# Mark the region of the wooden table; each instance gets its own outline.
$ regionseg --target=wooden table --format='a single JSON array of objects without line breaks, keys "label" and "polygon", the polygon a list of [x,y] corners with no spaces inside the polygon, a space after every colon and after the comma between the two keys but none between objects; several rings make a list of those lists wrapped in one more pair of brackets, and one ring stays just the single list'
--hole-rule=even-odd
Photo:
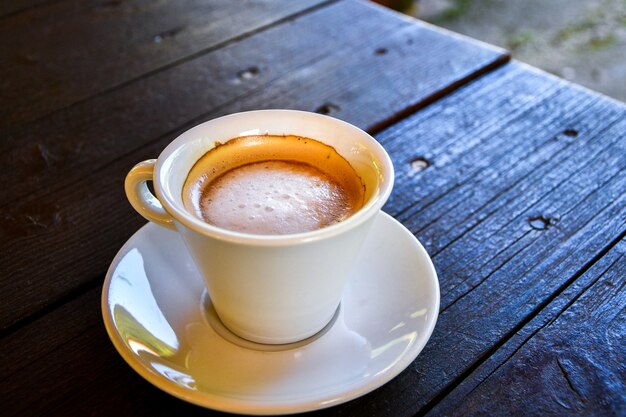
[{"label": "wooden table", "polygon": [[288,108],[315,111],[341,118],[371,132],[391,154],[397,173],[396,185],[385,211],[403,223],[425,245],[438,271],[442,297],[438,324],[425,349],[403,373],[373,393],[317,414],[342,416],[467,415],[620,415],[626,414],[626,261],[626,106],[510,59],[507,52],[405,17],[364,1],[228,1],[17,0],[0,3],[0,205],[0,288],[2,415],[210,415],[215,414],[165,394],[134,373],[116,352],[105,331],[99,310],[103,276],[118,249],[145,221],[132,210],[123,193],[123,177],[135,162],[155,156],[178,134],[202,121],[237,111],[265,108]]}]

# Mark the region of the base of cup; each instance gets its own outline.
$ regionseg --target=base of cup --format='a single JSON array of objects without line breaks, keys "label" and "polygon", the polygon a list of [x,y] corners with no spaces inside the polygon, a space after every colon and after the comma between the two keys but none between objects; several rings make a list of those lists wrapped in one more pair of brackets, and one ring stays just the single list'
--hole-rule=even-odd
[{"label": "base of cup", "polygon": [[267,343],[242,336],[229,329],[227,325],[221,320],[216,311],[206,290],[203,293],[201,306],[204,318],[217,334],[226,340],[234,344],[244,348],[262,351],[281,351],[299,348],[316,340],[325,334],[335,323],[341,309],[341,303],[337,308],[327,323],[319,330],[296,341],[285,343]]}]

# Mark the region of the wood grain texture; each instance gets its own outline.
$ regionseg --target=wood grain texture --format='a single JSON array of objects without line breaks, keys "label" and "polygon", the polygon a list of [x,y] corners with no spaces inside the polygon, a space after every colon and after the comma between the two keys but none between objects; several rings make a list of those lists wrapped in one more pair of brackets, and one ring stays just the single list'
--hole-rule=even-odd
[{"label": "wood grain texture", "polygon": [[4,338],[0,341],[3,352],[0,362],[0,380],[5,381],[13,379],[19,374],[21,369],[28,368],[38,361],[45,361],[47,356],[56,351],[64,351],[64,346],[68,346],[75,339],[79,339],[93,327],[102,327],[102,322],[99,301],[101,291],[97,288],[93,288],[80,296],[67,302],[52,311],[47,315],[20,329],[11,338]]},{"label": "wood grain texture", "polygon": [[[536,106],[535,114],[522,113],[518,115],[519,123],[488,127],[486,135],[480,132],[467,141],[459,141],[442,154],[432,153],[433,167],[420,178],[442,176],[452,180],[441,186],[419,186],[416,204],[409,208],[399,207],[398,217],[420,236],[434,255],[450,259],[451,263],[443,265],[455,278],[451,289],[444,289],[443,302],[444,309],[462,293],[468,290],[467,281],[479,277],[478,273],[487,263],[497,261],[483,256],[486,252],[503,257],[506,253],[502,251],[526,236],[533,236],[552,227],[559,229],[558,221],[585,196],[577,191],[590,185],[589,181],[615,176],[623,169],[620,157],[612,158],[611,151],[619,155],[623,147],[623,137],[620,131],[623,125],[623,109],[607,101],[592,100],[592,96],[580,97],[579,91],[567,89],[557,91],[543,100],[551,104]],[[495,134],[525,137],[522,141],[505,143],[490,142],[476,147],[476,143]],[[586,111],[605,114],[606,119],[579,118]],[[562,133],[573,126],[577,127],[577,138],[568,137]],[[515,227],[513,233],[507,234],[506,229],[518,224],[526,224],[523,228]],[[608,132],[604,132],[606,124],[618,123]],[[431,126],[425,121],[420,130],[426,130]],[[392,198],[390,208],[401,202]],[[506,217],[498,214],[504,209],[508,210]],[[459,156],[450,160],[449,155],[455,153]],[[430,147],[422,142],[421,147]],[[468,270],[468,265],[476,266]]]},{"label": "wood grain texture", "polygon": [[[100,314],[100,288],[95,288],[15,333],[12,338],[5,338],[0,342],[3,350],[0,375],[3,385],[0,401],[3,405],[3,415],[38,415],[45,414],[52,398],[71,396],[81,386],[85,386],[96,376],[107,372],[110,368],[115,351],[106,334]],[[117,390],[121,388],[119,383],[115,383]]]},{"label": "wood grain texture", "polygon": [[[15,170],[0,178],[4,191],[0,206],[54,185],[60,188],[118,157],[165,135],[172,136],[176,131],[215,116],[244,109],[280,106],[329,113],[369,130],[394,118],[408,108],[413,108],[455,84],[466,81],[484,69],[507,59],[503,51],[484,48],[469,42],[455,41],[438,32],[388,12],[383,14],[375,7],[356,2],[342,2],[200,57],[144,79],[119,90],[76,106],[22,128],[6,129],[0,148],[0,163],[16,163]],[[386,45],[386,53],[382,56],[375,53],[381,45]],[[329,29],[320,30],[322,23]],[[278,59],[283,54],[290,59]]]},{"label": "wood grain texture", "polygon": [[[436,401],[456,378],[462,379],[465,372],[491,355],[493,347],[508,339],[555,292],[626,229],[624,169],[626,116],[625,106],[598,97],[521,66],[513,65],[491,74],[378,136],[393,154],[396,169],[407,172],[406,186],[401,178],[387,209],[401,218],[407,207],[420,206],[412,216],[403,220],[420,238],[434,257],[442,289],[442,313],[433,337],[412,368],[383,389],[386,401],[374,410],[382,415],[394,415],[386,409],[388,402],[396,404],[396,412],[407,416]],[[416,172],[411,172],[411,156],[426,155],[432,164]],[[448,195],[449,200],[416,224],[412,219]],[[438,158],[425,152],[448,138],[447,152]],[[537,101],[526,107],[526,98],[517,96],[521,92],[538,91]],[[455,100],[483,83],[484,87],[464,103]],[[568,130],[577,130],[576,138],[562,134]],[[507,80],[510,71],[526,72]],[[415,203],[405,200],[411,191]],[[476,151],[467,149],[473,141]],[[486,108],[489,99],[497,102]],[[486,126],[488,134],[480,134]],[[369,401],[370,408],[378,403]]]},{"label": "wood grain texture", "polygon": [[[439,198],[452,197],[417,224],[409,217],[404,220],[434,255],[435,265],[440,274],[444,310],[430,343],[411,369],[381,389],[380,401],[367,401],[371,413],[378,415],[410,415],[444,396],[451,380],[464,378],[464,373],[488,357],[559,290],[578,276],[578,271],[622,234],[626,226],[624,210],[624,132],[625,127],[624,107],[517,65],[492,73],[465,89],[475,93],[463,103],[461,90],[377,136],[392,154],[399,175],[398,185],[386,210],[401,217],[407,206],[421,205],[412,215],[418,216]],[[447,152],[438,158],[427,152],[447,140]],[[471,141],[481,152],[466,152]],[[419,170],[410,167],[413,160],[430,161],[418,164]],[[480,136],[481,128],[490,126],[490,133]],[[466,180],[468,184],[450,182],[448,178]],[[356,406],[341,414],[348,415],[359,410]],[[464,290],[454,292],[461,281]],[[447,244],[452,249],[441,251]]]},{"label": "wood grain texture", "polygon": [[184,402],[168,395],[148,383],[132,370],[118,354],[109,339],[102,321],[100,307],[100,297],[101,287],[96,287],[15,333],[12,338],[0,340],[3,354],[0,358],[0,379],[4,388],[0,393],[0,402],[3,406],[3,416],[46,415],[50,416],[79,415],[109,416],[114,415],[144,415],[149,412],[156,416],[177,415],[221,415]]},{"label": "wood grain texture", "polygon": [[[524,328],[522,342],[502,350],[509,350],[507,357],[490,358],[489,363],[474,373],[428,414],[434,416],[480,415],[520,415],[617,416],[626,414],[626,317],[624,313],[626,302],[626,240],[622,240],[587,271],[539,315],[541,319]],[[483,401],[494,397],[498,401]]]},{"label": "wood grain texture", "polygon": [[[467,398],[478,404],[478,397],[453,397],[469,374],[492,371],[520,346],[519,336],[538,329],[556,316],[544,315],[546,309],[567,310],[567,304],[592,284],[602,266],[616,265],[612,276],[622,282],[603,293],[605,306],[595,310],[614,314],[622,310],[613,307],[623,299],[623,257],[615,261],[615,253],[623,253],[623,243],[610,250],[626,231],[626,107],[515,63],[489,74],[376,135],[390,152],[398,173],[398,186],[386,208],[416,232],[433,256],[445,302],[433,337],[415,362],[395,379],[367,396],[312,415],[354,416],[353,415],[406,416],[446,406],[445,398],[452,391],[452,398]],[[104,416],[120,410],[133,415],[167,415],[182,411],[190,415],[213,413],[184,403],[160,392],[132,372],[112,350],[112,346],[93,339],[103,338],[104,329],[72,315],[57,314],[55,323],[44,321],[54,316],[51,312],[16,332],[10,340],[15,346],[27,346],[23,354],[33,362],[12,371],[12,375],[36,373],[41,385],[47,387],[60,361],[77,374],[74,387],[45,388],[45,396],[33,394],[15,387],[16,404],[37,398],[52,416],[97,409]],[[63,345],[66,355],[86,348],[98,353],[91,368],[68,363],[68,357],[51,353],[28,343],[45,322],[61,336],[50,337],[54,346]],[[60,307],[59,311],[99,308],[90,292]],[[527,357],[505,364],[503,374],[512,381]],[[564,389],[554,390],[574,411],[578,405]],[[565,352],[574,352],[584,341],[571,337],[571,345],[562,345]],[[623,336],[623,321],[612,321],[617,342]],[[594,349],[590,356],[597,364],[608,351]],[[561,363],[570,376],[577,357],[569,356],[570,363]],[[546,375],[553,377],[553,362],[547,361]],[[411,164],[420,154],[428,163]],[[603,314],[595,315],[605,323],[612,318]],[[584,375],[599,375],[591,366]],[[523,385],[515,385],[518,395],[523,395]],[[124,379],[127,389],[119,390],[119,381]],[[23,386],[27,379],[16,379],[16,384]],[[490,414],[499,414],[482,402]],[[411,220],[427,213],[421,222]],[[624,394],[618,383],[614,392]],[[501,358],[494,366],[489,358]],[[536,364],[545,364],[539,354]],[[439,210],[428,210],[439,203]],[[608,401],[619,408],[619,401]]]},{"label": "wood grain texture", "polygon": [[[0,161],[16,167],[7,175],[0,176],[4,203],[0,226],[0,265],[12,275],[1,283],[0,300],[21,300],[10,305],[0,303],[0,319],[4,329],[86,284],[100,280],[119,246],[144,221],[130,209],[123,194],[122,179],[135,162],[156,156],[177,134],[204,120],[236,111],[264,108],[293,108],[314,111],[327,106],[332,115],[369,129],[384,125],[407,109],[418,107],[450,88],[507,59],[501,50],[485,48],[469,41],[453,39],[428,27],[365,3],[344,1],[320,9],[109,93],[56,113],[28,126],[12,129],[0,147]],[[382,45],[388,51],[382,55],[375,53]],[[242,78],[242,71],[252,73]]]},{"label": "wood grain texture", "polygon": [[115,87],[217,46],[229,40],[258,30],[321,3],[321,0],[287,1],[247,1],[235,11],[228,0],[213,1],[195,0],[172,1],[158,0],[113,1],[107,0],[67,0],[48,4],[44,7],[36,7],[0,20],[0,61],[5,62],[0,68],[0,115],[0,127],[27,123],[53,111]]},{"label": "wood grain texture", "polygon": [[25,12],[33,8],[43,6],[50,3],[62,0],[7,0],[0,3],[0,18],[7,18],[14,14]]}]

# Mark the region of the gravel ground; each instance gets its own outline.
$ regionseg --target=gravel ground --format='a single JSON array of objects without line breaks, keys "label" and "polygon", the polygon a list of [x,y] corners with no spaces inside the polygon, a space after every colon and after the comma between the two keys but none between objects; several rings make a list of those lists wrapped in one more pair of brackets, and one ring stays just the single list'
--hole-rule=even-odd
[{"label": "gravel ground", "polygon": [[417,0],[407,12],[421,19],[486,42],[504,47],[510,51],[515,58],[592,89],[626,102],[626,0]]}]

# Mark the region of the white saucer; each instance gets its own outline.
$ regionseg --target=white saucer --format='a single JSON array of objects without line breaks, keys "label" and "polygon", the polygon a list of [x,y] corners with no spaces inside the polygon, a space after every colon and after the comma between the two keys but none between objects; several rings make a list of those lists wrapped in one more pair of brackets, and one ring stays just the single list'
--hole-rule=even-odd
[{"label": "white saucer", "polygon": [[424,347],[434,328],[439,309],[439,288],[436,273],[428,254],[414,236],[393,218],[381,211],[362,250],[360,260],[350,280],[334,322],[317,338],[286,350],[264,351],[234,343],[219,335],[208,322],[202,282],[179,236],[174,232],[153,224],[147,224],[132,236],[118,253],[108,271],[102,294],[102,309],[106,328],[117,350],[133,369],[158,388],[189,402],[216,410],[248,414],[280,414],[301,412],[329,407],[356,398],[386,383],[407,367]]}]

